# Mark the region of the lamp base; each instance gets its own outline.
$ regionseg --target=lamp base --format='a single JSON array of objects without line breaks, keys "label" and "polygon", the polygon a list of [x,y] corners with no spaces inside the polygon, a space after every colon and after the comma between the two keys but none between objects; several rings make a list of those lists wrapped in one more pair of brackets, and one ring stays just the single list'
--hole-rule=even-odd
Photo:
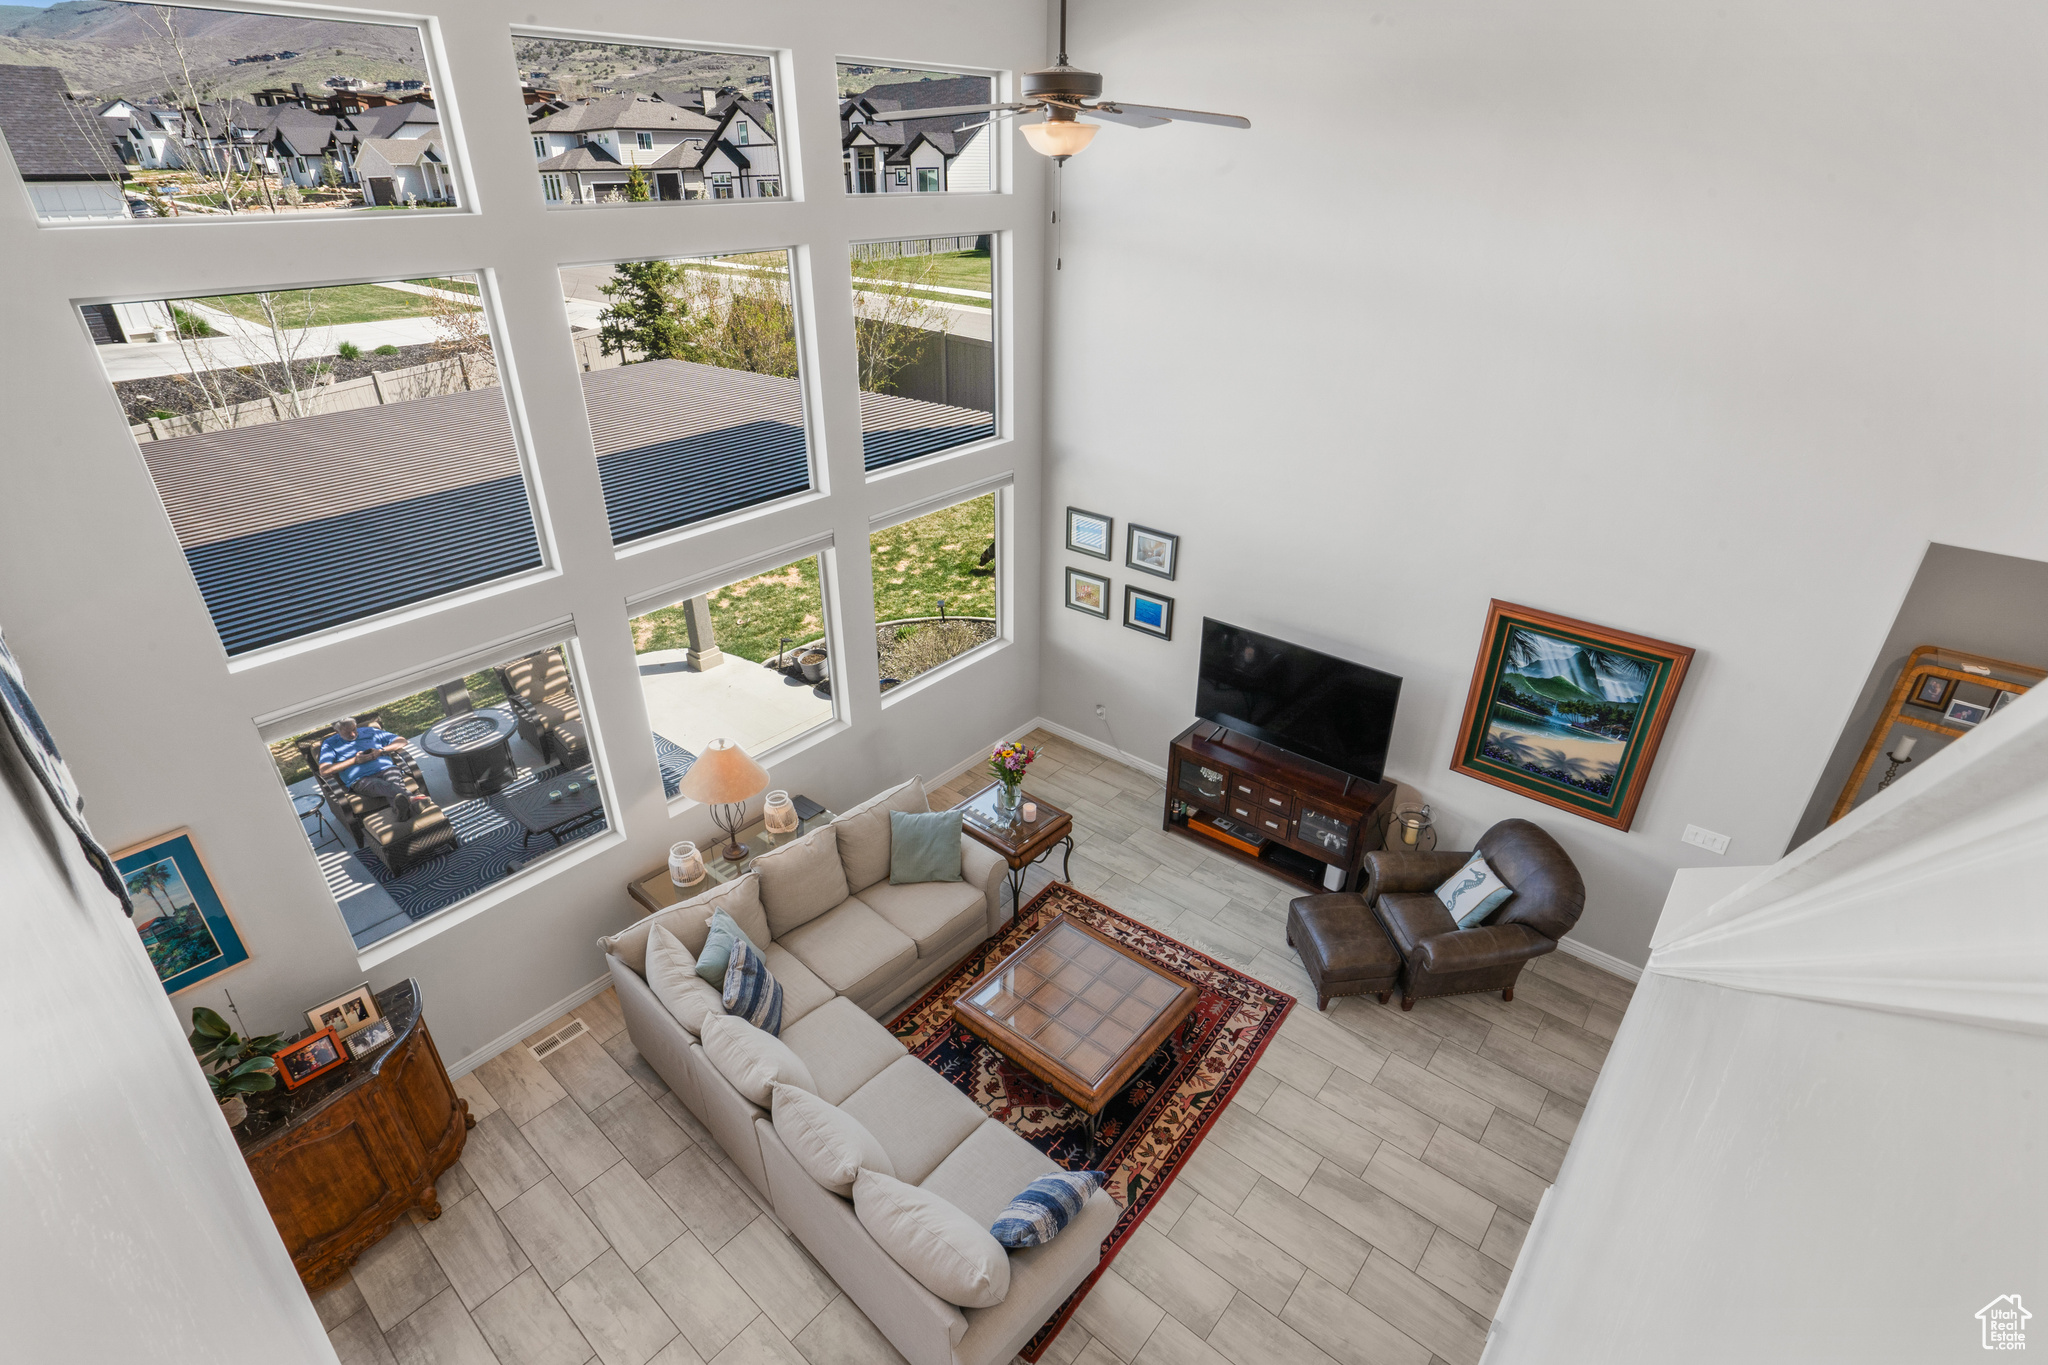
[{"label": "lamp base", "polygon": [[751,850],[749,845],[735,841],[729,843],[720,850],[720,855],[725,861],[736,864],[749,856]]}]

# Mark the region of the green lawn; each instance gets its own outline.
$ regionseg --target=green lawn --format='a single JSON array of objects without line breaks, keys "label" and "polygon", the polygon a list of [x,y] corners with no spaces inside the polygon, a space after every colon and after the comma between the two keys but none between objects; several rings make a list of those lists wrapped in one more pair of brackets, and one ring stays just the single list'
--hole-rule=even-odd
[{"label": "green lawn", "polygon": [[[757,663],[772,660],[785,636],[793,647],[824,635],[817,558],[809,557],[777,570],[715,591],[708,596],[719,649]],[[678,605],[639,617],[632,621],[636,653],[688,647],[684,606]]]},{"label": "green lawn", "polygon": [[479,289],[474,279],[441,277],[424,277],[405,281],[411,284],[475,296],[479,294]]},{"label": "green lawn", "polygon": [[852,261],[852,273],[856,279],[891,279],[913,281],[929,286],[975,290],[992,294],[992,265],[990,252],[984,251],[963,251],[929,255]]},{"label": "green lawn", "polygon": [[[302,290],[280,291],[271,295],[281,323],[291,328],[338,325],[431,315],[438,302],[430,297],[373,285],[351,285]],[[240,318],[260,324],[268,321],[256,294],[238,294],[197,300]]]}]

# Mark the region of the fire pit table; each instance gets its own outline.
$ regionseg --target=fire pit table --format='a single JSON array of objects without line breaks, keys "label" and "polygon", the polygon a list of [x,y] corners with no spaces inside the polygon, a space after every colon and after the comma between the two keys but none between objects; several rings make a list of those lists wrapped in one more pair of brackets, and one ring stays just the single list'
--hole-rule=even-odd
[{"label": "fire pit table", "polygon": [[497,792],[516,776],[516,765],[509,743],[518,726],[512,715],[496,710],[481,710],[440,720],[418,738],[423,751],[444,761],[451,787],[458,797],[479,797]]}]

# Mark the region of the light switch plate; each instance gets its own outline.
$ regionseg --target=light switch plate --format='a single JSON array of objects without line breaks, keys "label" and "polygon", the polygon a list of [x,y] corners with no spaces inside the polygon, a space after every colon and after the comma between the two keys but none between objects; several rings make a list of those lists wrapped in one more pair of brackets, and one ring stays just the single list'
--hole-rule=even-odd
[{"label": "light switch plate", "polygon": [[1725,855],[1730,841],[1729,836],[1711,831],[1695,825],[1688,824],[1683,833],[1681,841],[1700,847],[1716,854]]}]

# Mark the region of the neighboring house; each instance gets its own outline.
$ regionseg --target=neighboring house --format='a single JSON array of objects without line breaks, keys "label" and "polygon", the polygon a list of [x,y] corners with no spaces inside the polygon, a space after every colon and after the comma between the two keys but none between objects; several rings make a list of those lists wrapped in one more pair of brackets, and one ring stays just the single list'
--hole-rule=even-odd
[{"label": "neighboring house", "polygon": [[302,188],[312,188],[322,183],[326,163],[334,148],[338,119],[295,108],[280,109],[265,145],[270,162],[279,174]]},{"label": "neighboring house", "polygon": [[[180,111],[152,106],[136,106],[124,100],[116,100],[100,111],[111,127],[118,123],[124,127],[126,160],[144,169],[174,169],[183,167],[185,162],[179,142],[184,120]],[[112,111],[118,108],[124,112],[118,114]]]},{"label": "neighboring house", "polygon": [[55,67],[0,65],[0,128],[39,217],[47,222],[126,218],[130,215],[122,185],[127,178],[122,152],[92,107],[72,102],[63,74]]},{"label": "neighboring house", "polygon": [[627,199],[631,169],[638,166],[647,180],[649,197],[656,200],[780,197],[782,176],[769,108],[757,102],[706,90],[696,100],[640,95],[611,96],[576,104],[534,121],[529,128],[545,198],[550,203],[583,204]]},{"label": "neighboring house", "polygon": [[363,138],[355,144],[355,170],[368,206],[403,205],[409,197],[416,203],[452,203],[455,198],[452,173],[436,135],[401,138]]},{"label": "neighboring house", "polygon": [[430,101],[416,101],[366,108],[338,119],[330,150],[347,184],[358,184],[355,162],[357,146],[364,138],[406,139],[438,136],[440,129],[438,112]]},{"label": "neighboring house", "polygon": [[935,108],[986,103],[991,97],[991,82],[983,76],[882,84],[841,100],[843,170],[849,193],[919,193],[991,189],[991,136],[982,116],[972,114],[878,123],[876,115],[920,108]]},{"label": "neighboring house", "polygon": [[124,303],[80,304],[80,313],[95,344],[101,345],[174,340],[176,335],[174,320],[168,305],[160,300]]}]

